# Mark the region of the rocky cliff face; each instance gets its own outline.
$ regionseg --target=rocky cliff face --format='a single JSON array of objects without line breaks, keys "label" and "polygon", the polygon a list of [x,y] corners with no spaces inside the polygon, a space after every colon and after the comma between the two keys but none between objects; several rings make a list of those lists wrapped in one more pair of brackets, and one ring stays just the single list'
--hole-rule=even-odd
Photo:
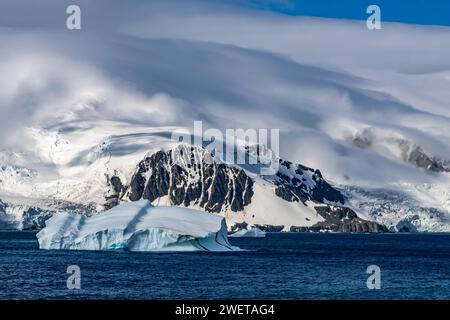
[{"label": "rocky cliff face", "polygon": [[171,205],[193,206],[202,208],[206,211],[219,213],[228,210],[236,212],[241,210],[250,203],[253,193],[253,180],[241,169],[221,163],[213,159],[207,151],[203,149],[185,146],[181,146],[175,149],[167,151],[160,151],[148,156],[140,162],[122,199],[134,201],[141,199],[147,199],[151,201],[168,196]]},{"label": "rocky cliff face", "polygon": [[376,133],[370,128],[368,128],[356,133],[352,139],[352,143],[359,148],[363,149],[383,147],[384,150],[397,150],[392,153],[393,156],[411,164],[418,168],[421,168],[433,172],[450,172],[450,160],[437,157],[426,153],[422,147],[410,140],[387,134],[382,134],[378,138]]},{"label": "rocky cliff face", "polygon": [[[324,229],[336,231],[375,232],[386,230],[380,225],[360,219],[351,209],[343,207],[345,200],[342,194],[325,180],[319,170],[315,170],[302,165],[279,159],[279,169],[276,174],[269,176],[256,175],[235,165],[226,164],[216,159],[206,150],[202,148],[181,144],[170,150],[160,150],[146,156],[137,166],[136,170],[128,184],[124,184],[118,176],[109,177],[109,189],[107,193],[105,207],[109,208],[115,206],[121,201],[136,201],[142,199],[147,199],[153,202],[163,200],[170,205],[200,208],[208,212],[224,214],[244,212],[254,200],[254,186],[256,182],[271,186],[273,190],[273,196],[292,203],[298,202],[300,206],[308,206],[307,202],[318,204],[314,209],[323,221],[305,229],[301,227],[291,227],[290,231],[316,231]],[[279,231],[284,229],[284,225],[266,224],[257,226],[266,231],[274,230]],[[277,212],[271,213],[276,216]]]},{"label": "rocky cliff face", "polygon": [[430,171],[437,172],[450,172],[450,164],[448,160],[442,160],[428,155],[423,151],[421,147],[417,146],[413,146],[409,152],[404,152],[402,155],[405,160],[410,163],[416,166],[416,167],[423,168]]},{"label": "rocky cliff face", "polygon": [[289,231],[296,232],[320,231],[345,232],[369,232],[371,233],[388,232],[388,229],[384,226],[373,221],[370,221],[359,218],[354,211],[346,207],[325,205],[323,206],[316,206],[315,209],[325,220],[310,227],[300,227],[292,226]]},{"label": "rocky cliff face", "polygon": [[276,174],[276,178],[274,182],[276,186],[276,195],[287,201],[300,201],[304,203],[305,201],[310,200],[322,203],[326,201],[336,203],[344,204],[344,198],[341,193],[330,185],[322,176],[321,172],[305,166],[284,160],[280,160],[280,165],[279,170]]}]

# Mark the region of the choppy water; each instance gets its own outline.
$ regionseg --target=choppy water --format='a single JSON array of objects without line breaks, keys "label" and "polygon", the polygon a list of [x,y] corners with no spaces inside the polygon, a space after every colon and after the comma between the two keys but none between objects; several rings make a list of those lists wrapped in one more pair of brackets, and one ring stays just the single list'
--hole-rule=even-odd
[{"label": "choppy water", "polygon": [[[33,232],[0,232],[0,299],[253,299],[450,299],[450,235],[444,234],[268,234],[266,238],[230,238],[231,243],[249,251],[226,253],[142,253],[120,252],[54,251],[40,251]],[[81,290],[68,290],[66,286],[67,275],[66,270],[69,265],[78,265],[81,270]],[[369,265],[378,265],[381,269],[381,290],[369,290],[366,285],[367,276],[366,269]]]}]

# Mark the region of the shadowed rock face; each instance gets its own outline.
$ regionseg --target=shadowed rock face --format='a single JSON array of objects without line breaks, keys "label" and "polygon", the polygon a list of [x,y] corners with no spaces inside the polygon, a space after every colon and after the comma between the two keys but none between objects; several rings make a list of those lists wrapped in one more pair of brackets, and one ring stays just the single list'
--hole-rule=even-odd
[{"label": "shadowed rock face", "polygon": [[[169,196],[170,203],[177,206],[181,205],[185,206],[194,205],[199,206],[210,212],[220,212],[228,208],[235,212],[243,210],[251,201],[253,193],[253,180],[241,169],[207,159],[206,150],[196,150],[193,148],[176,153],[172,150],[167,151],[159,151],[147,157],[139,163],[136,173],[132,177],[126,196],[132,202],[143,198],[152,201],[165,196]],[[188,153],[196,153],[195,156],[188,156]]]},{"label": "shadowed rock face", "polygon": [[402,155],[405,159],[405,160],[419,168],[423,168],[430,171],[437,172],[450,172],[450,169],[447,162],[437,159],[433,158],[427,155],[421,148],[416,146],[416,147],[412,149],[410,153]]},{"label": "shadowed rock face", "polygon": [[106,201],[104,205],[105,210],[108,210],[119,204],[120,197],[123,192],[124,192],[125,188],[125,187],[122,183],[119,177],[115,175],[112,175],[114,176],[108,178],[109,185],[109,189],[107,191],[105,198]]},{"label": "shadowed rock face", "polygon": [[23,218],[21,228],[23,230],[38,230],[44,227],[45,227],[45,221],[52,216],[52,215],[56,213],[53,211],[43,210],[39,208],[33,207],[31,207],[24,211],[23,216]]},{"label": "shadowed rock face", "polygon": [[6,208],[7,207],[5,203],[0,199],[0,214],[5,214]]},{"label": "shadowed rock face", "polygon": [[9,228],[8,224],[6,222],[2,221],[4,219],[1,219],[2,217],[2,216],[6,215],[6,209],[7,205],[0,199],[0,226],[0,230],[7,229]]},{"label": "shadowed rock face", "polygon": [[282,225],[262,225],[258,224],[254,226],[261,230],[265,232],[281,232],[284,228],[284,226]]},{"label": "shadowed rock face", "polygon": [[422,168],[434,172],[450,172],[450,161],[446,159],[440,159],[437,157],[427,154],[420,146],[413,142],[408,140],[395,137],[380,138],[377,142],[377,137],[371,128],[364,130],[356,135],[352,140],[352,143],[359,148],[364,149],[371,147],[378,142],[396,147],[400,150],[400,158],[405,161],[419,168]]},{"label": "shadowed rock face", "polygon": [[320,171],[298,164],[293,164],[292,162],[281,160],[280,163],[280,170],[276,175],[275,184],[277,187],[275,190],[275,194],[285,200],[290,202],[297,201],[305,202],[306,200],[310,200],[322,203],[326,201],[336,203],[344,204],[344,198],[342,194],[331,186],[322,176]]},{"label": "shadowed rock face", "polygon": [[349,208],[345,207],[326,205],[328,206],[316,206],[315,209],[325,220],[317,223],[315,225],[308,227],[300,227],[292,226],[290,229],[291,232],[305,232],[312,231],[316,232],[326,230],[336,232],[361,232],[365,233],[369,232],[371,233],[388,232],[386,227],[373,221],[369,221],[359,218],[355,212]]}]

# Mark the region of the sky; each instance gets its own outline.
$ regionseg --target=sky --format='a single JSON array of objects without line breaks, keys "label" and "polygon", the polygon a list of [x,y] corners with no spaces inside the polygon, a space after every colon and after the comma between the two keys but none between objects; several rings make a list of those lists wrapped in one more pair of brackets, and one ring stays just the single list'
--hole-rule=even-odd
[{"label": "sky", "polygon": [[231,10],[246,11],[251,14],[257,15],[259,11],[279,13],[283,15],[296,16],[305,16],[329,18],[359,20],[366,20],[368,16],[366,10],[369,5],[375,4],[381,8],[382,21],[389,22],[396,22],[412,24],[450,26],[450,1],[444,0],[335,0],[235,0],[159,1],[129,0],[125,10],[114,10],[122,5],[116,0],[105,1],[65,0],[56,1],[50,0],[36,0],[31,2],[22,0],[1,0],[0,5],[0,26],[45,26],[60,23],[61,17],[57,14],[71,4],[77,4],[85,8],[84,13],[88,17],[93,10],[103,13],[101,20],[116,19],[120,20],[143,7],[151,8],[153,12],[158,12],[162,7],[169,8],[173,13],[194,12],[200,12],[213,8],[216,14]]},{"label": "sky", "polygon": [[[367,18],[366,9],[369,5],[377,5],[381,8],[383,21],[398,22],[414,24],[450,26],[450,1],[446,0],[412,0],[408,1],[402,0],[341,0],[337,1],[333,0],[225,0],[234,5],[240,6],[253,9],[272,11],[295,16],[310,16],[330,18],[347,19],[364,20]],[[214,0],[220,2],[224,0]]]}]

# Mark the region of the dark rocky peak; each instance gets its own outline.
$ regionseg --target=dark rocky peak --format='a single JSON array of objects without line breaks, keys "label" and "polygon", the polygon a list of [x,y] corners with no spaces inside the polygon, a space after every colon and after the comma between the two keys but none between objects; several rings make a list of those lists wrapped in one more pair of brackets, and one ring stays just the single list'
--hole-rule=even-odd
[{"label": "dark rocky peak", "polygon": [[344,198],[342,194],[328,183],[323,177],[320,171],[299,164],[295,164],[289,161],[280,159],[280,166],[275,178],[273,178],[274,183],[277,187],[275,193],[280,197],[288,201],[300,201],[304,203],[308,200],[316,201],[321,203],[328,202],[344,204]]},{"label": "dark rocky peak", "polygon": [[173,149],[166,151],[160,150],[148,156],[140,162],[127,190],[122,198],[134,201],[141,199],[147,199],[152,201],[168,195],[171,205],[198,206],[209,212],[219,212],[229,209],[233,211],[242,211],[244,206],[250,203],[253,193],[253,181],[243,170],[236,167],[227,165],[216,160],[204,149],[192,146],[181,144]]}]

